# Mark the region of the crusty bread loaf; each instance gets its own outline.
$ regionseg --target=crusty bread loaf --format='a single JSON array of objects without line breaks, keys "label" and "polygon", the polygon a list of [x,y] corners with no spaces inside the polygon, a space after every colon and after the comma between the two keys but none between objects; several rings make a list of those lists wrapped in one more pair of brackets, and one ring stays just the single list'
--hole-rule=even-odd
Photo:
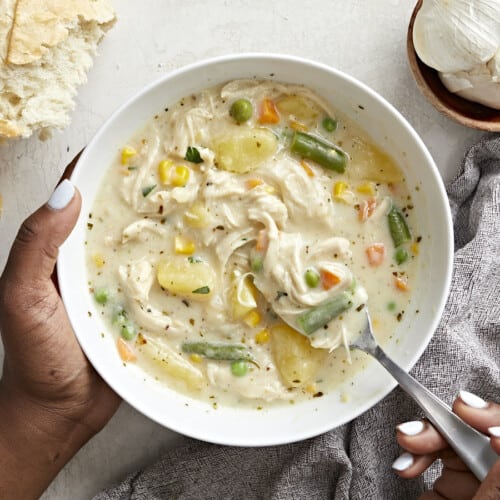
[{"label": "crusty bread loaf", "polygon": [[116,18],[109,0],[0,0],[0,137],[28,137],[35,131],[44,131],[54,128],[60,129],[69,124],[69,113],[74,107],[74,98],[78,86],[87,80],[86,74],[92,63],[98,43]]}]

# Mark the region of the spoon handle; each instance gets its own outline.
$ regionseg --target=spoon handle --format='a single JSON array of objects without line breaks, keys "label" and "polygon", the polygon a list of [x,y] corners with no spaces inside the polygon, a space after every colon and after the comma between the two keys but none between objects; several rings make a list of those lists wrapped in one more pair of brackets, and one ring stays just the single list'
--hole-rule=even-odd
[{"label": "spoon handle", "polygon": [[490,446],[490,439],[467,424],[463,420],[453,413],[449,407],[391,360],[379,346],[372,354],[398,382],[401,387],[407,392],[422,409],[427,417],[434,425],[456,453],[471,470],[478,480],[483,481],[493,464],[500,458]]}]

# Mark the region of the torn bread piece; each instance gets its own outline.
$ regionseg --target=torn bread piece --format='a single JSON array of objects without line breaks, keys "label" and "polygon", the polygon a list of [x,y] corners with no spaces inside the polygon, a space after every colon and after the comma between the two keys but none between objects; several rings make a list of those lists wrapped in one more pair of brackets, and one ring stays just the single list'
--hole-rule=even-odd
[{"label": "torn bread piece", "polygon": [[99,42],[116,19],[110,0],[75,0],[71,2],[64,0],[0,0],[0,138],[28,137],[35,131],[40,131],[42,135],[54,128],[61,129],[69,124],[69,112],[73,110],[77,87],[88,80],[86,74],[91,66]]}]

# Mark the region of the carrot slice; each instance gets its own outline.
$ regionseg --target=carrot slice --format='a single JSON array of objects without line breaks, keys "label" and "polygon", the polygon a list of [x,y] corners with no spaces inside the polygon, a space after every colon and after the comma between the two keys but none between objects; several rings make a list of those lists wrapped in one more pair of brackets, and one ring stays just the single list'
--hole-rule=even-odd
[{"label": "carrot slice", "polygon": [[265,183],[260,179],[254,178],[256,179],[248,179],[246,182],[246,186],[248,190],[250,190],[260,185],[262,185]]},{"label": "carrot slice", "polygon": [[255,248],[257,251],[264,252],[266,251],[269,243],[267,232],[265,229],[263,229],[259,231],[256,243],[256,247]]},{"label": "carrot slice", "polygon": [[279,123],[280,119],[279,114],[274,103],[271,99],[265,98],[262,102],[260,107],[260,111],[258,121],[261,124],[275,124]]},{"label": "carrot slice", "polygon": [[394,278],[394,282],[397,289],[401,291],[406,292],[410,290],[406,279],[397,276]]},{"label": "carrot slice", "polygon": [[315,176],[314,172],[310,166],[303,160],[301,160],[300,164],[309,177],[313,177]]},{"label": "carrot slice", "polygon": [[325,290],[329,290],[330,289],[336,285],[341,281],[339,277],[331,272],[326,270],[321,270],[320,273],[321,282],[322,286]]},{"label": "carrot slice", "polygon": [[360,221],[365,222],[373,213],[376,207],[377,203],[375,199],[373,198],[372,198],[368,200],[363,200],[359,205],[358,213],[358,217]]},{"label": "carrot slice", "polygon": [[385,256],[385,245],[382,243],[374,243],[366,248],[366,253],[368,260],[370,266],[374,267],[378,267],[383,263]]},{"label": "carrot slice", "polygon": [[132,347],[126,342],[121,338],[119,338],[117,342],[117,346],[119,354],[121,359],[126,362],[129,361],[134,361],[138,358],[137,357]]}]

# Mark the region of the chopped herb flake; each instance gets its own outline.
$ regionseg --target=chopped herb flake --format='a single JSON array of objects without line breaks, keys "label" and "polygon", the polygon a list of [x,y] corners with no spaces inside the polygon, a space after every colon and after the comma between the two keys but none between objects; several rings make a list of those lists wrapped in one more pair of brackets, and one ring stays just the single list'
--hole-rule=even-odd
[{"label": "chopped herb flake", "polygon": [[156,183],[155,185],[149,186],[142,188],[142,193],[143,197],[147,197],[156,187]]},{"label": "chopped herb flake", "polygon": [[199,263],[203,262],[201,258],[194,256],[189,256],[188,259],[189,262],[192,263]]},{"label": "chopped herb flake", "polygon": [[210,293],[210,289],[208,286],[204,286],[202,287],[201,287],[192,291],[192,293],[199,294],[206,294]]},{"label": "chopped herb flake", "polygon": [[197,148],[189,146],[187,149],[184,159],[192,163],[202,163],[203,161]]}]

